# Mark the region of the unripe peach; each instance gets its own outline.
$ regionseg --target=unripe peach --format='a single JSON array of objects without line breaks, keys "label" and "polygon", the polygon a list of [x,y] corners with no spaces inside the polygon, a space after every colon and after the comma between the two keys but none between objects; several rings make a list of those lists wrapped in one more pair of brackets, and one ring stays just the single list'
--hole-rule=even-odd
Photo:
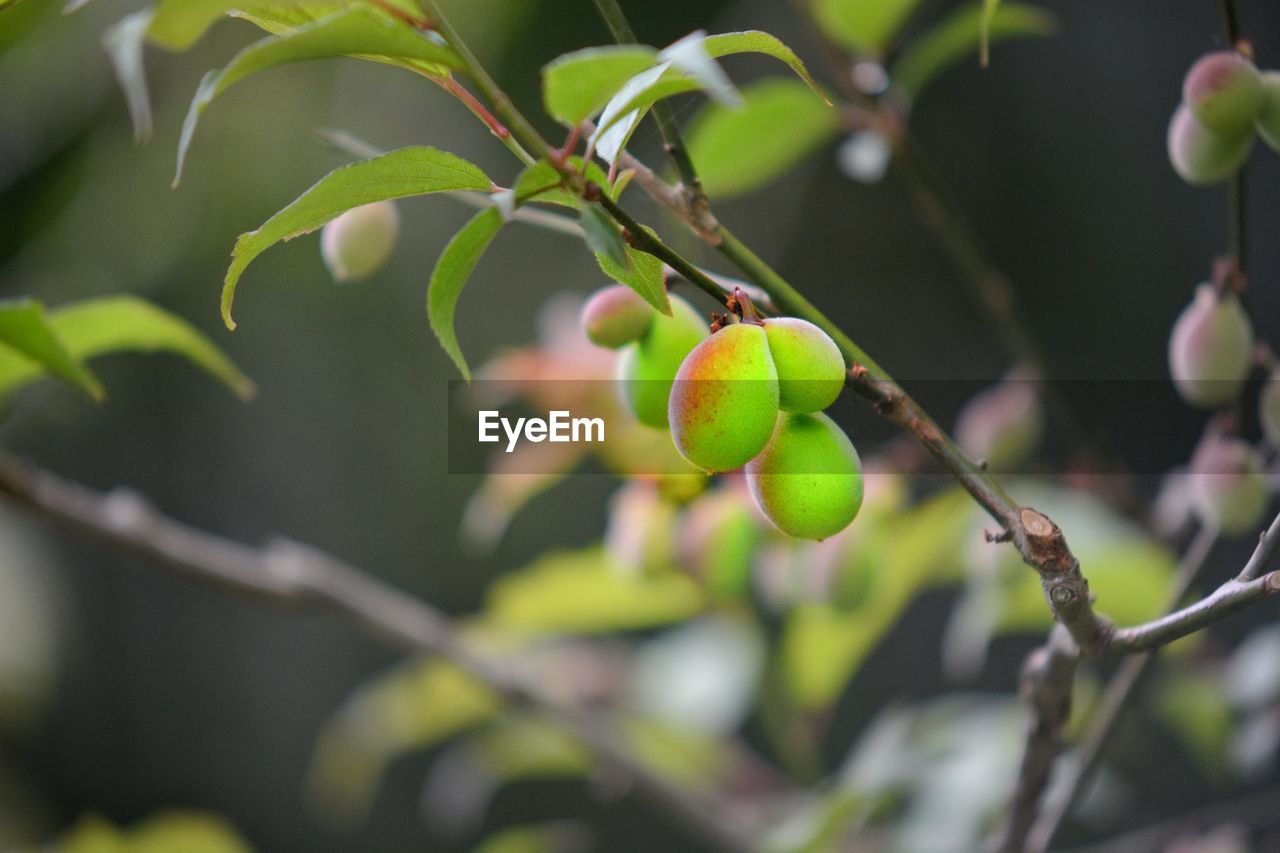
[{"label": "unripe peach", "polygon": [[650,329],[633,347],[624,350],[617,366],[617,376],[622,382],[621,389],[626,403],[639,421],[648,426],[661,429],[667,428],[668,400],[676,373],[685,357],[708,333],[708,325],[685,300],[673,295],[670,299],[673,315],[667,316],[654,312]]},{"label": "unripe peach", "polygon": [[1193,505],[1202,522],[1215,527],[1226,534],[1239,534],[1249,532],[1259,524],[1268,503],[1267,483],[1261,458],[1251,446],[1240,439],[1211,436],[1198,447],[1192,459],[1190,469],[1190,486]]},{"label": "unripe peach", "polygon": [[1232,50],[1222,50],[1203,55],[1188,71],[1183,84],[1183,102],[1203,126],[1213,131],[1234,137],[1249,129],[1262,104],[1263,95],[1261,79],[1257,69],[1247,58]]},{"label": "unripe peach", "polygon": [[1262,102],[1255,120],[1255,128],[1266,143],[1275,150],[1280,151],[1280,72],[1268,71],[1261,74],[1262,86]]},{"label": "unripe peach", "polygon": [[771,358],[765,330],[760,324],[743,322],[725,327],[698,344],[681,363],[670,393],[668,417],[676,447],[684,457],[697,467],[710,472],[726,471],[741,467],[760,452],[772,435],[778,412],[779,392],[778,376]]},{"label": "unripe peach", "polygon": [[676,550],[681,566],[698,577],[711,596],[722,599],[740,599],[749,589],[752,563],[761,532],[746,495],[738,490],[721,488],[699,497],[686,508],[677,531]]},{"label": "unripe peach", "polygon": [[1175,171],[1188,183],[1194,185],[1207,185],[1223,181],[1238,171],[1247,159],[1254,143],[1254,135],[1250,129],[1227,134],[1211,130],[1199,122],[1186,105],[1180,105],[1175,112],[1168,127],[1167,144],[1168,154]]},{"label": "unripe peach", "polygon": [[972,457],[986,462],[992,469],[1007,470],[1024,462],[1035,452],[1043,435],[1044,417],[1037,388],[1028,374],[1016,370],[998,385],[975,396],[961,411],[956,423],[955,432],[956,442]]},{"label": "unripe peach", "polygon": [[603,288],[595,292],[584,305],[581,314],[581,324],[588,339],[599,346],[614,349],[618,349],[641,338],[651,326],[656,312],[635,291],[623,285],[615,284]]},{"label": "unripe peach", "polygon": [[782,413],[774,435],[762,452],[746,466],[749,488],[759,507],[774,525],[791,537],[818,540],[834,535],[847,527],[857,514],[863,499],[863,479],[860,459],[851,442],[835,422],[822,413],[806,414]]},{"label": "unripe peach", "polygon": [[321,236],[321,248],[322,258],[332,277],[339,282],[362,279],[376,272],[387,260],[396,242],[399,228],[399,218],[394,202],[384,200],[350,209],[324,225]]},{"label": "unripe peach", "polygon": [[835,342],[819,327],[801,318],[766,318],[763,323],[771,356],[778,375],[780,397],[779,405],[782,410],[792,412],[815,412],[824,409],[836,400],[843,388],[845,377],[845,365],[843,357]]},{"label": "unripe peach", "polygon": [[1249,372],[1253,348],[1252,327],[1236,296],[1229,292],[1219,293],[1209,284],[1201,284],[1192,302],[1177,319],[1170,338],[1168,356],[1171,374],[1178,392],[1189,405],[1204,408],[1213,408],[1229,402],[1237,396]]},{"label": "unripe peach", "polygon": [[1267,442],[1274,448],[1280,448],[1280,369],[1272,372],[1262,389],[1259,402],[1259,416],[1263,434]]}]

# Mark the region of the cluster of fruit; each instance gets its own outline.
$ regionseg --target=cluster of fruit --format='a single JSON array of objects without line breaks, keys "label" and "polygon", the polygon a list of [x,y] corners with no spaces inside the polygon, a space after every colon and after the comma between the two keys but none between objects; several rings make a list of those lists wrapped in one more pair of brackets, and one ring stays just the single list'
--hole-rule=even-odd
[{"label": "cluster of fruit", "polygon": [[1255,133],[1274,149],[1280,152],[1280,71],[1260,73],[1250,60],[1236,51],[1225,50],[1210,53],[1200,58],[1191,68],[1184,79],[1182,99],[1169,125],[1167,142],[1169,156],[1174,168],[1183,179],[1194,186],[1216,183],[1236,174],[1248,157],[1254,144]]},{"label": "cluster of fruit", "polygon": [[845,529],[861,507],[863,485],[860,459],[848,436],[821,410],[833,403],[844,385],[845,365],[838,347],[823,331],[809,322],[793,318],[759,318],[743,293],[735,297],[737,311],[714,333],[687,302],[673,294],[671,317],[657,313],[626,287],[613,285],[596,292],[583,308],[583,329],[593,343],[622,351],[617,365],[626,402],[639,421],[655,428],[670,428],[674,444],[684,458],[702,470],[714,473],[744,468],[751,492],[763,513],[782,531],[796,538],[823,539]]}]

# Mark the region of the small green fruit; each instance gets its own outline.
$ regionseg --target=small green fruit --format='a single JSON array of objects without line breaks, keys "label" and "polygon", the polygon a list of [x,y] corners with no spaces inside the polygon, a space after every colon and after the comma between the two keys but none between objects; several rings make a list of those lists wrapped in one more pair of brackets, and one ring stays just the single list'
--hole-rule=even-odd
[{"label": "small green fruit", "polygon": [[581,315],[581,323],[586,337],[598,346],[614,349],[618,349],[641,338],[651,326],[656,312],[641,297],[628,287],[614,284],[603,288],[595,292],[584,305]]},{"label": "small green fruit", "polygon": [[1228,403],[1237,396],[1249,373],[1252,357],[1253,341],[1251,324],[1236,296],[1229,292],[1219,294],[1210,284],[1202,284],[1197,289],[1194,299],[1178,318],[1171,334],[1168,353],[1171,374],[1178,392],[1188,404],[1202,408],[1212,408]]},{"label": "small green fruit", "polygon": [[826,414],[781,414],[774,436],[765,448],[746,468],[749,487],[760,509],[781,530],[794,538],[823,539],[841,531],[855,518],[862,503],[864,485],[860,460],[854,446],[840,428]]},{"label": "small green fruit", "polygon": [[708,333],[707,324],[685,300],[673,295],[670,299],[673,315],[667,316],[654,312],[650,329],[634,346],[623,351],[617,366],[617,375],[620,380],[624,400],[640,422],[648,426],[661,429],[667,428],[668,400],[677,371],[685,357]]},{"label": "small green fruit", "polygon": [[1187,106],[1181,104],[1175,112],[1169,126],[1167,140],[1168,155],[1175,170],[1187,183],[1194,185],[1207,185],[1223,181],[1238,171],[1248,158],[1254,144],[1254,135],[1251,130],[1228,135],[1212,131],[1199,122]]},{"label": "small green fruit", "polygon": [[754,323],[739,323],[725,327],[697,345],[681,364],[671,391],[668,412],[674,442],[680,453],[694,465],[709,472],[721,472],[741,467],[760,452],[771,436],[778,413],[779,387],[777,372],[772,361],[764,327]]},{"label": "small green fruit", "polygon": [[778,374],[780,396],[779,405],[782,410],[790,412],[815,412],[824,409],[836,400],[843,388],[845,377],[845,365],[843,357],[835,342],[816,325],[797,318],[770,318],[763,321],[770,352]]},{"label": "small green fruit", "polygon": [[752,564],[761,533],[755,514],[745,494],[736,489],[721,488],[704,494],[689,505],[683,513],[677,535],[676,550],[680,565],[699,579],[712,597],[724,600],[736,600],[745,597],[749,591]]},{"label": "small green fruit", "polygon": [[1214,526],[1225,534],[1241,534],[1251,531],[1260,523],[1269,500],[1266,479],[1261,458],[1248,443],[1236,438],[1209,437],[1197,448],[1190,465],[1190,485],[1192,504],[1203,523]]},{"label": "small green fruit", "polygon": [[1262,139],[1274,150],[1280,151],[1280,72],[1268,71],[1261,74],[1262,96],[1262,103],[1255,120],[1255,127]]},{"label": "small green fruit", "polygon": [[1223,50],[1204,55],[1188,71],[1183,84],[1183,102],[1203,126],[1213,131],[1234,137],[1250,128],[1262,105],[1263,91],[1261,77],[1252,62],[1235,51]]},{"label": "small green fruit", "polygon": [[362,279],[376,272],[386,261],[395,245],[399,228],[398,212],[392,201],[380,201],[350,209],[324,225],[321,236],[321,252],[323,261],[334,279],[339,282]]},{"label": "small green fruit", "polygon": [[1280,370],[1272,372],[1262,389],[1259,402],[1259,416],[1263,434],[1267,442],[1274,448],[1280,448]]}]

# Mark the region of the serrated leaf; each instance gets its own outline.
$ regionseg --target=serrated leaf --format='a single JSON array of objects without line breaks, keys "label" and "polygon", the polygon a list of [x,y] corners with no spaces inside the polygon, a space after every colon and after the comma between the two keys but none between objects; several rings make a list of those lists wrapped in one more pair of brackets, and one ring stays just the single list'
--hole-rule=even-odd
[{"label": "serrated leaf", "polygon": [[471,374],[456,337],[454,318],[457,301],[471,273],[504,221],[500,211],[491,207],[477,214],[450,240],[437,261],[429,283],[427,302],[429,323],[441,346],[455,363],[463,377],[469,382]]},{"label": "serrated leaf", "polygon": [[607,212],[597,203],[585,203],[579,207],[579,222],[583,231],[584,240],[592,252],[607,259],[613,264],[626,270],[630,265],[630,259],[620,232]]},{"label": "serrated leaf", "polygon": [[736,88],[708,50],[707,42],[708,38],[705,31],[699,30],[673,43],[660,52],[659,59],[671,63],[672,71],[683,73],[715,101],[730,106],[740,103],[741,98]]},{"label": "serrated leaf", "polygon": [[492,185],[488,177],[475,165],[453,154],[429,147],[407,147],[377,157],[343,166],[331,172],[257,229],[239,236],[232,253],[232,261],[225,278],[221,307],[223,319],[228,328],[236,328],[231,313],[237,282],[252,260],[275,243],[288,240],[317,229],[346,210],[380,200],[457,190],[487,191]]},{"label": "serrated leaf", "polygon": [[689,151],[706,191],[714,197],[738,195],[759,187],[783,174],[814,151],[832,141],[840,131],[840,115],[814,97],[804,84],[790,79],[771,79],[743,89],[744,105],[734,110],[712,106],[691,126],[688,136]]},{"label": "serrated leaf", "polygon": [[488,624],[534,634],[585,634],[644,628],[680,621],[700,611],[704,602],[699,588],[690,578],[675,571],[641,575],[626,575],[617,570],[600,547],[576,551],[549,553],[522,570],[500,577],[489,589],[484,618]]},{"label": "serrated leaf", "polygon": [[975,2],[957,10],[926,32],[915,38],[891,69],[890,77],[894,86],[912,98],[917,98],[929,83],[948,68],[979,50],[984,32],[989,42],[1048,35],[1055,30],[1055,20],[1049,12],[1037,7],[1021,3],[1004,3],[994,10],[989,21],[984,22],[986,7]]},{"label": "serrated leaf", "polygon": [[[601,157],[610,163],[614,163],[648,110],[657,102],[682,94],[706,89],[705,81],[689,76],[674,65],[664,53],[659,57],[668,60],[628,81],[608,103],[589,142]],[[712,59],[748,52],[761,53],[778,59],[790,66],[825,104],[831,105],[830,99],[811,77],[801,60],[775,36],[759,31],[746,31],[708,36],[700,42]],[[741,109],[741,100],[730,105],[736,109]]]},{"label": "serrated leaf", "polygon": [[[84,360],[118,352],[168,352],[184,357],[226,385],[241,398],[249,398],[254,392],[254,385],[226,355],[198,330],[181,318],[134,296],[114,296],[74,303],[49,312],[47,321],[74,360]],[[46,371],[35,362],[6,352],[0,352],[0,397],[44,376]]]},{"label": "serrated leaf", "polygon": [[574,195],[562,187],[562,178],[559,172],[544,159],[529,166],[520,173],[512,188],[514,192],[516,206],[535,201],[577,208],[578,200]]},{"label": "serrated leaf", "polygon": [[782,61],[787,65],[821,98],[827,103],[832,103],[827,95],[812,77],[801,59],[789,47],[776,37],[766,32],[754,30],[711,35],[705,39],[704,44],[711,57],[715,58],[746,53],[760,53]]},{"label": "serrated leaf", "polygon": [[670,316],[672,312],[663,274],[663,263],[657,257],[629,246],[625,246],[629,266],[624,267],[606,256],[596,253],[596,259],[602,271],[612,279],[630,288],[657,310],[666,315]]},{"label": "serrated leaf", "polygon": [[887,50],[904,26],[908,18],[919,5],[920,0],[815,0],[813,9],[816,22],[828,37],[846,49],[864,54],[880,54]]},{"label": "serrated leaf", "polygon": [[[24,366],[35,377],[46,372],[77,388],[96,401],[101,401],[106,395],[100,382],[81,362],[81,357],[76,356],[49,320],[41,302],[25,298],[0,302],[0,397],[14,386],[6,386],[5,380],[21,375]],[[5,365],[11,363],[12,367],[5,372]]]},{"label": "serrated leaf", "polygon": [[549,115],[571,126],[577,125],[599,112],[624,83],[632,77],[654,65],[657,60],[657,50],[638,44],[588,48],[563,55],[544,66],[542,73],[543,101]]},{"label": "serrated leaf", "polygon": [[244,49],[221,71],[211,72],[203,78],[191,103],[181,132],[174,185],[180,180],[186,156],[202,111],[219,95],[236,83],[258,72],[291,62],[346,55],[366,55],[393,59],[418,61],[447,68],[459,68],[463,63],[454,51],[396,20],[365,7],[357,6],[260,40]]}]

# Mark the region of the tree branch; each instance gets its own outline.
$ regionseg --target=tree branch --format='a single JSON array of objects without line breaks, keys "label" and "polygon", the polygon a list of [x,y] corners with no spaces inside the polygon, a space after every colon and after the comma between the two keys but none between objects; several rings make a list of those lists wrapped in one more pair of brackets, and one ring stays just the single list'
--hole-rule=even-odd
[{"label": "tree branch", "polygon": [[0,454],[0,493],[32,512],[192,578],[279,604],[320,604],[342,614],[366,630],[402,648],[436,653],[482,682],[511,703],[535,709],[576,736],[603,765],[617,772],[648,804],[716,850],[749,852],[755,845],[738,826],[727,821],[713,803],[656,775],[621,747],[609,721],[555,693],[512,659],[496,660],[472,651],[457,633],[450,619],[438,610],[311,547],[293,542],[276,542],[260,550],[182,524],[159,513],[137,494],[123,490],[99,493],[12,458]]}]

